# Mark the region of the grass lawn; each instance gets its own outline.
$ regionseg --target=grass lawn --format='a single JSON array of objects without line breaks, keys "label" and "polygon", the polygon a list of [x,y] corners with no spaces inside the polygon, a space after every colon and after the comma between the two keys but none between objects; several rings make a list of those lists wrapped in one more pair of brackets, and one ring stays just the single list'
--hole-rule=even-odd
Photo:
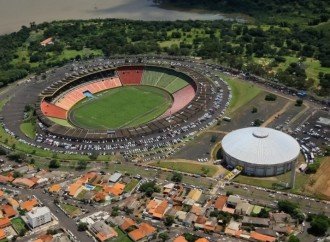
[{"label": "grass lawn", "polygon": [[[262,187],[272,189],[276,188],[276,186],[280,186],[284,183],[288,183],[290,180],[291,171],[286,173],[275,177],[272,177],[260,178],[241,175],[237,176],[233,181],[245,184]],[[308,181],[310,176],[302,173],[296,173],[296,178],[295,187],[294,189],[290,189],[291,192],[295,192],[298,193],[303,192],[304,188]]]},{"label": "grass lawn", "polygon": [[116,237],[112,239],[108,240],[108,242],[132,242],[132,240],[121,230],[117,227],[114,228],[117,233],[118,233],[118,237]]},{"label": "grass lawn", "polygon": [[32,139],[34,139],[36,135],[36,129],[35,124],[33,120],[30,120],[30,121],[22,123],[20,126],[21,131],[28,137]]},{"label": "grass lawn", "polygon": [[63,126],[69,127],[73,127],[67,120],[61,119],[50,117],[48,117],[49,119],[53,121],[53,122]]},{"label": "grass lawn", "polygon": [[87,192],[87,190],[82,190],[77,196],[76,198],[79,200],[85,199],[84,198]]},{"label": "grass lawn", "polygon": [[139,181],[135,179],[133,179],[125,186],[124,191],[124,192],[128,192],[132,191],[133,187],[134,189],[136,185],[137,185]]},{"label": "grass lawn", "polygon": [[73,217],[77,216],[81,214],[81,212],[80,208],[77,207],[69,204],[63,204],[65,203],[59,205],[61,206],[61,207],[65,212],[67,214],[71,217]]},{"label": "grass lawn", "polygon": [[218,167],[213,165],[202,164],[180,161],[181,162],[169,161],[160,161],[156,162],[150,163],[150,165],[179,171],[194,174],[202,175],[204,174],[211,177],[218,171]]},{"label": "grass lawn", "polygon": [[114,89],[103,92],[95,98],[80,102],[75,106],[69,114],[71,122],[75,123],[78,126],[86,128],[103,129],[110,129],[133,126],[147,122],[156,118],[165,112],[169,108],[171,99],[167,93],[157,88],[144,86],[128,86]]},{"label": "grass lawn", "polygon": [[18,234],[25,233],[27,230],[25,222],[20,218],[19,217],[17,218],[13,218],[11,221],[11,223],[13,227]]},{"label": "grass lawn", "polygon": [[238,78],[229,76],[225,74],[219,72],[219,76],[225,80],[229,85],[231,88],[232,94],[232,98],[229,106],[227,112],[230,114],[257,96],[261,91],[261,89],[254,85],[250,83],[243,81]]}]

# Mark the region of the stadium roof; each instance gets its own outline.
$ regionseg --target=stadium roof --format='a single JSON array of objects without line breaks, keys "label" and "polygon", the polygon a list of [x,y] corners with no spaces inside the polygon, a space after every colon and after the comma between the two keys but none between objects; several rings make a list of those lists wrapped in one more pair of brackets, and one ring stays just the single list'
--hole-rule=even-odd
[{"label": "stadium roof", "polygon": [[238,160],[249,163],[259,165],[273,165],[290,161],[294,159],[299,155],[300,147],[297,141],[292,137],[282,132],[270,128],[254,127],[250,127],[232,131],[223,138],[222,143],[223,150],[230,156]]}]

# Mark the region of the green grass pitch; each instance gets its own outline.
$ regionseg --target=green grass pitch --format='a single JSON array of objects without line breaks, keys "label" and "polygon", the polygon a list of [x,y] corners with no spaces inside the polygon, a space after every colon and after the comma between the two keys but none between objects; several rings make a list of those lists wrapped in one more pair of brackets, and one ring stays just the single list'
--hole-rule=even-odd
[{"label": "green grass pitch", "polygon": [[91,129],[113,129],[134,126],[148,122],[156,118],[165,112],[170,107],[172,100],[168,93],[158,88],[147,86],[127,86],[109,90],[96,95],[94,99],[85,99],[73,107],[69,114],[70,122],[79,127]]}]

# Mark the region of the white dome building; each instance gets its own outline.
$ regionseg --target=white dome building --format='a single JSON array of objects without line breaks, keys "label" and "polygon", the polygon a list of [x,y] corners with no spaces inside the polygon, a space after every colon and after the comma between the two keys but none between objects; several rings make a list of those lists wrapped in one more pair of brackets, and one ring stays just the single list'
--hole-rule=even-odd
[{"label": "white dome building", "polygon": [[230,167],[234,167],[239,166],[243,167],[243,172],[248,175],[259,176],[275,176],[289,171],[294,164],[298,157],[300,152],[300,147],[297,141],[289,135],[279,131],[270,128],[254,127],[250,127],[233,131],[225,136],[222,141],[222,146],[224,158]]}]

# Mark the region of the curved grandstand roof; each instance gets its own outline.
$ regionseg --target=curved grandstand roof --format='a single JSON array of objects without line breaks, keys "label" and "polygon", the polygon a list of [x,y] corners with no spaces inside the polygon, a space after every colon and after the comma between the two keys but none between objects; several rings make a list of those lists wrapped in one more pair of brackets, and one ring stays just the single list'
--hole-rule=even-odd
[{"label": "curved grandstand roof", "polygon": [[251,127],[232,131],[223,138],[222,143],[223,150],[230,156],[238,160],[249,163],[259,165],[274,165],[290,161],[294,159],[299,155],[300,147],[297,141],[289,135],[273,129],[258,127]]}]

